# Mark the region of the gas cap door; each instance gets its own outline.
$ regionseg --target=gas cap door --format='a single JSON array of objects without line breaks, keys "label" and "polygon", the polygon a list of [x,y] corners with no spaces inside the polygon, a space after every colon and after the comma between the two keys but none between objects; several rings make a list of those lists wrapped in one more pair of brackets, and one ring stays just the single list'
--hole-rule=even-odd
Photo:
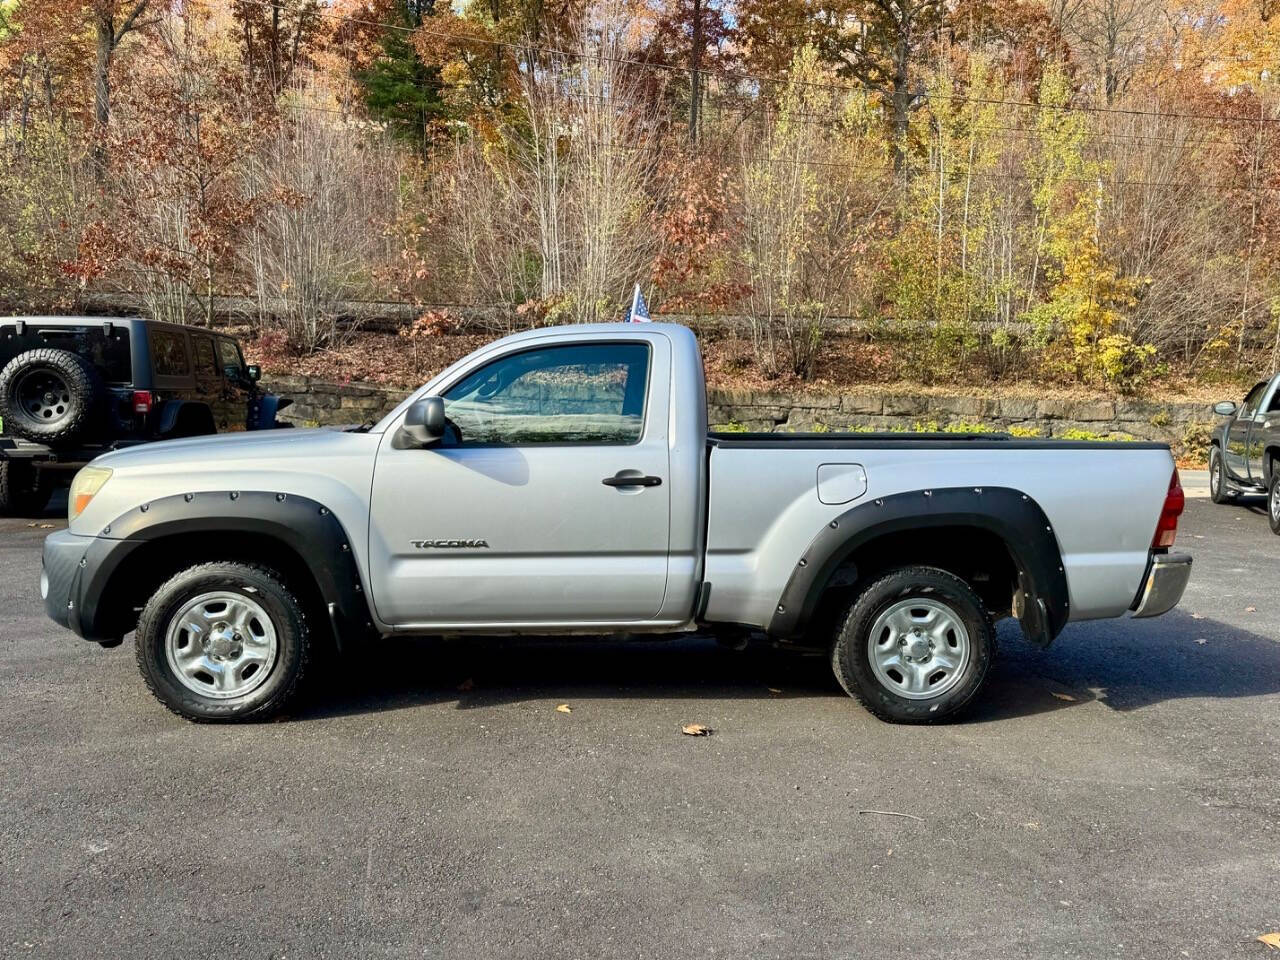
[{"label": "gas cap door", "polygon": [[820,503],[835,505],[848,503],[864,495],[867,490],[867,477],[862,465],[854,463],[828,463],[819,466],[817,472],[817,492]]}]

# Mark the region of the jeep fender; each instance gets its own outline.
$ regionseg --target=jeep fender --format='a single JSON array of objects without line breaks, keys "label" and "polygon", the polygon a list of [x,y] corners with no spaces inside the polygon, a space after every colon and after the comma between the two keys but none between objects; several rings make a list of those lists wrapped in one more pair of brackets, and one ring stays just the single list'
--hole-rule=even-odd
[{"label": "jeep fender", "polygon": [[278,413],[292,404],[292,399],[268,393],[259,395],[252,401],[247,428],[251,430],[270,429],[277,426],[276,419]]},{"label": "jeep fender", "polygon": [[157,432],[161,437],[168,437],[178,425],[181,416],[185,413],[189,416],[198,416],[202,414],[208,417],[208,422],[211,428],[210,433],[216,432],[216,427],[212,412],[208,406],[202,403],[195,403],[179,400],[171,400],[163,403],[160,414]]},{"label": "jeep fender", "polygon": [[964,487],[905,492],[865,502],[839,515],[816,534],[794,568],[768,626],[769,634],[786,639],[800,636],[813,617],[826,586],[835,570],[861,546],[883,535],[932,527],[976,527],[993,533],[1005,543],[1017,570],[1017,588],[1012,605],[1029,641],[1046,647],[1066,624],[1069,613],[1068,587],[1060,550],[1049,519],[1037,502],[1019,490],[1000,487]]}]

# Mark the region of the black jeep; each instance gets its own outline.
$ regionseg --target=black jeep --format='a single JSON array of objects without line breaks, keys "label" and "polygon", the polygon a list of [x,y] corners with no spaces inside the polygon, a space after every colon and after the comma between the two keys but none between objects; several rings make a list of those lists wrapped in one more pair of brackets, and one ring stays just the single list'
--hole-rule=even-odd
[{"label": "black jeep", "polygon": [[0,513],[36,514],[46,506],[53,490],[69,482],[75,470],[102,452],[131,444],[235,430],[276,427],[276,413],[292,402],[258,390],[259,368],[245,364],[236,339],[210,330],[132,318],[46,317],[0,318]]}]

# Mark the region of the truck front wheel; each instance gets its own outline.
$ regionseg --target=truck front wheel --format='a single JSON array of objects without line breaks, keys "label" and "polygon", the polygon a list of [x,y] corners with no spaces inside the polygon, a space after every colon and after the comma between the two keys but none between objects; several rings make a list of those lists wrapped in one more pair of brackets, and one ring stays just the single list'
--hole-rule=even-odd
[{"label": "truck front wheel", "polygon": [[996,650],[996,636],[993,623],[982,602],[965,581],[943,570],[920,565],[891,570],[868,585],[851,605],[831,648],[833,669],[843,688],[880,719],[897,723],[934,723],[951,719],[972,701],[985,679]]},{"label": "truck front wheel", "polygon": [[135,646],[138,665],[150,690],[170,711],[198,722],[263,720],[281,712],[295,699],[311,658],[311,636],[304,606],[278,573],[262,566],[231,562],[214,562],[191,566],[168,579],[147,602],[138,621]]}]

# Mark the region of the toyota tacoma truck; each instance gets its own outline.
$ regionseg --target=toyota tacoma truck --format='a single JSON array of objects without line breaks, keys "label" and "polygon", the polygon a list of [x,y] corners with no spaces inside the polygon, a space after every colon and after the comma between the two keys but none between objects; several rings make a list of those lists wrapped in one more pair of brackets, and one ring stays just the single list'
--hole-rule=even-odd
[{"label": "toyota tacoma truck", "polygon": [[399,635],[519,634],[646,635],[709,631],[737,641],[755,631],[779,642],[827,649],[839,684],[882,720],[916,723],[950,719],[977,696],[996,651],[995,620],[1013,615],[1032,644],[1048,645],[1070,620],[1159,615],[1177,604],[1189,577],[1191,557],[1171,552],[1184,497],[1166,445],[1015,439],[998,434],[709,434],[703,368],[695,336],[682,326],[654,323],[543,328],[501,339],[454,364],[372,426],[202,437],[123,450],[101,457],[77,474],[69,496],[70,526],[45,540],[41,588],[49,616],[80,636],[110,648],[134,630],[136,659],[147,685],[170,710],[196,721],[260,719],[284,710],[299,693],[318,650],[334,645],[348,657]]},{"label": "toyota tacoma truck", "polygon": [[1241,494],[1263,494],[1267,495],[1268,517],[1272,531],[1280,535],[1280,373],[1268,380],[1257,383],[1247,394],[1239,406],[1229,400],[1214,405],[1214,412],[1225,419],[1213,430],[1209,455],[1210,493],[1214,503],[1229,503]]}]

